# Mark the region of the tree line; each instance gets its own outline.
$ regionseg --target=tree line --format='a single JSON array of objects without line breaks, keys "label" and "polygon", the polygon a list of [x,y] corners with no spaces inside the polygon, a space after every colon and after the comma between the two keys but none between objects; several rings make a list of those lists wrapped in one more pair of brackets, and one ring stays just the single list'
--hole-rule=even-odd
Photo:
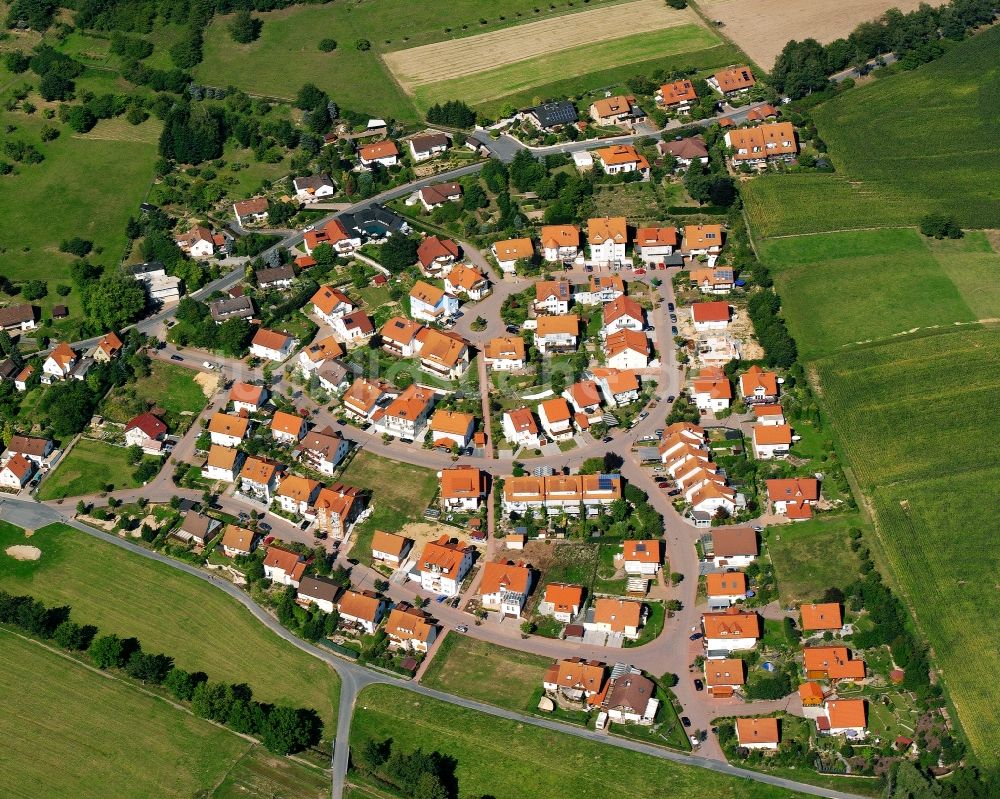
[{"label": "tree line", "polygon": [[187,703],[195,715],[223,724],[240,733],[258,737],[266,748],[274,754],[285,755],[301,751],[317,744],[321,738],[323,726],[315,710],[264,703],[254,700],[251,688],[247,685],[210,682],[205,672],[189,672],[176,666],[173,657],[165,654],[144,652],[137,638],[122,638],[114,634],[98,636],[98,628],[93,625],[81,625],[70,619],[70,606],[49,607],[30,595],[14,595],[0,590],[0,623],[8,624],[42,640],[51,641],[68,652],[86,655],[98,669],[120,671],[141,683],[165,687],[177,701]]},{"label": "tree line", "polygon": [[454,799],[459,795],[455,772],[457,762],[454,758],[437,752],[425,752],[419,748],[411,752],[404,751],[402,747],[391,739],[379,740],[370,737],[365,743],[352,749],[352,763],[359,770],[390,786],[402,796],[408,799]]}]

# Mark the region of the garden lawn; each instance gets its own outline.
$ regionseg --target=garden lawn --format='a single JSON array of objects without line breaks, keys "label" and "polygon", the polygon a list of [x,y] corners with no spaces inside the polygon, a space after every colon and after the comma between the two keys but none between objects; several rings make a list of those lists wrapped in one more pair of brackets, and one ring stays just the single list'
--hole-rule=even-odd
[{"label": "garden lawn", "polygon": [[449,631],[420,681],[426,686],[479,701],[522,712],[535,709],[529,706],[532,696],[536,694],[546,670],[553,663],[550,658],[519,651],[471,638]]},{"label": "garden lawn", "polygon": [[46,500],[95,494],[104,491],[106,485],[114,485],[117,489],[138,487],[139,483],[132,476],[137,467],[129,464],[126,448],[111,445],[101,441],[81,438],[43,481],[38,492],[39,500]]},{"label": "garden lawn", "polygon": [[765,536],[767,551],[774,566],[782,607],[789,607],[805,601],[818,601],[829,587],[842,588],[858,577],[859,559],[850,549],[848,532],[851,527],[864,527],[865,523],[859,513],[840,516],[820,516],[803,522],[766,529]]},{"label": "garden lawn", "polygon": [[455,758],[459,795],[464,796],[490,795],[499,799],[545,799],[570,795],[578,799],[603,799],[610,796],[627,796],[637,799],[661,799],[666,784],[673,799],[776,799],[800,794],[745,780],[719,775],[711,771],[677,764],[601,743],[475,712],[386,686],[370,686],[360,693],[351,730],[351,745],[356,747],[368,740],[390,738],[407,752],[421,747],[425,752],[436,751]]},{"label": "garden lawn", "polygon": [[151,364],[150,376],[138,379],[134,385],[137,396],[162,408],[172,415],[187,416],[192,419],[203,410],[207,403],[205,393],[195,378],[198,372],[166,362],[156,361]]},{"label": "garden lawn", "polygon": [[322,772],[283,758],[272,757],[259,746],[157,698],[145,694],[133,683],[108,677],[8,631],[0,629],[0,692],[7,697],[17,696],[17,701],[7,703],[0,717],[0,733],[5,741],[7,767],[0,771],[0,794],[7,796],[70,796],[86,799],[109,796],[139,799],[152,796],[182,799],[193,796],[234,797],[251,788],[255,796],[319,799],[330,791],[328,779]]},{"label": "garden lawn", "polygon": [[[199,579],[107,544],[65,525],[57,524],[38,529],[27,539],[18,528],[8,525],[0,527],[0,590],[30,594],[47,603],[71,605],[76,622],[94,624],[102,632],[137,637],[147,651],[162,652],[174,657],[177,665],[190,671],[206,671],[210,679],[247,683],[260,701],[315,708],[325,723],[325,739],[332,735],[339,694],[339,679],[328,665],[298,650],[264,627],[240,604]],[[43,556],[38,561],[16,561],[3,553],[7,546],[26,543],[40,548]]]},{"label": "garden lawn", "polygon": [[341,475],[341,480],[347,485],[370,490],[373,496],[374,509],[370,517],[353,529],[354,541],[350,555],[366,564],[371,563],[371,540],[375,531],[398,532],[408,523],[422,520],[424,511],[428,506],[437,489],[437,477],[435,471],[381,457],[364,450],[358,452]]},{"label": "garden lawn", "polygon": [[[980,313],[970,307],[977,283],[988,287],[989,294],[996,295],[994,276],[1000,267],[1000,255],[979,250],[973,259],[965,259],[957,247],[951,252],[932,246],[915,229],[904,228],[791,237],[764,241],[760,248],[761,257],[773,270],[776,287],[783,300],[783,311],[804,360],[837,351],[850,344],[889,338],[916,329],[981,319],[987,301],[977,300]],[[962,272],[962,286],[956,285],[950,275]],[[941,256],[948,258],[948,268],[942,263]]]}]

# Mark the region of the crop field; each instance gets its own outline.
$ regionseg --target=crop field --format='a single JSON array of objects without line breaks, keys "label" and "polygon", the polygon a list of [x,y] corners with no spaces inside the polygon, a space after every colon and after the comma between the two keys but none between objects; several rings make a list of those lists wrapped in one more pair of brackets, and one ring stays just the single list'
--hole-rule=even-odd
[{"label": "crop field", "polygon": [[437,751],[455,758],[459,796],[489,795],[498,799],[549,799],[556,796],[572,796],[578,799],[603,799],[610,796],[628,796],[637,799],[661,799],[666,785],[674,799],[775,799],[800,795],[793,792],[678,764],[596,742],[468,710],[396,688],[376,685],[364,689],[359,696],[351,730],[351,746],[359,746],[369,739],[391,739],[405,750]]},{"label": "crop field", "polygon": [[1000,269],[1000,255],[992,251],[983,233],[975,232],[956,242],[938,242],[925,238],[913,229],[885,229],[766,239],[759,247],[761,257],[772,269],[788,323],[805,359],[831,354],[853,344],[886,339],[911,331],[1000,316],[1000,290],[994,277]]},{"label": "crop field", "polygon": [[768,553],[774,566],[782,606],[787,607],[806,601],[819,600],[828,587],[843,588],[858,575],[859,559],[850,549],[848,531],[852,527],[866,527],[859,513],[840,516],[820,516],[800,523],[769,528],[765,533]]},{"label": "crop field", "polygon": [[725,22],[725,31],[760,67],[770,71],[776,57],[791,38],[800,41],[811,37],[825,44],[839,37],[846,37],[859,23],[877,18],[888,8],[895,7],[905,12],[917,8],[921,0],[839,0],[835,3],[816,3],[809,0],[700,0],[699,5],[709,19]]},{"label": "crop field", "polygon": [[[136,685],[107,676],[5,630],[0,630],[0,693],[18,700],[6,703],[0,718],[0,734],[4,739],[7,766],[0,771],[0,794],[9,797],[50,796],[143,798],[153,796],[180,799],[197,795],[217,799],[234,796],[253,786],[256,795],[287,799],[317,799],[329,793],[329,782],[323,772],[268,755],[260,746],[140,691]],[[112,757],[117,752],[128,752],[128,758]]]},{"label": "crop field", "polygon": [[[72,606],[75,621],[97,625],[102,632],[137,637],[147,651],[163,652],[173,656],[180,667],[209,674],[210,679],[248,683],[259,700],[315,708],[324,721],[326,738],[332,734],[339,694],[339,679],[327,665],[293,647],[260,624],[243,606],[200,580],[95,539],[65,525],[51,525],[34,531],[28,539],[19,528],[0,522],[0,588],[14,593],[29,593],[47,603],[62,603]],[[17,561],[2,553],[8,545],[29,543],[43,551],[38,561]]]}]

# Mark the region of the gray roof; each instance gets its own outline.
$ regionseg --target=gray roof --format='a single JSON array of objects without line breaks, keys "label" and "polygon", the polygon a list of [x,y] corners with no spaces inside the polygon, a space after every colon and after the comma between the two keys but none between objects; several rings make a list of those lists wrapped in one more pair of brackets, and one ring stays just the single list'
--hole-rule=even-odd
[{"label": "gray roof", "polygon": [[243,318],[252,317],[254,310],[252,300],[247,296],[236,297],[217,300],[209,305],[212,318],[217,321],[223,321],[230,318]]},{"label": "gray roof", "polygon": [[446,134],[438,132],[427,134],[415,135],[410,139],[413,149],[417,152],[427,152],[436,147],[448,147],[449,140]]},{"label": "gray roof", "polygon": [[574,123],[579,119],[575,105],[567,100],[562,100],[542,104],[531,109],[531,113],[535,116],[541,126],[545,128]]},{"label": "gray roof", "polygon": [[155,261],[145,262],[127,267],[133,275],[137,276],[160,271],[165,271],[166,267],[162,262],[153,260]]},{"label": "gray roof", "polygon": [[221,523],[214,519],[208,516],[193,512],[190,512],[185,515],[180,531],[186,533],[190,536],[201,541],[205,541],[215,527],[218,527]]},{"label": "gray roof", "polygon": [[373,235],[382,236],[404,231],[408,227],[404,219],[383,206],[374,204],[355,212],[341,215],[340,220],[346,229],[364,237],[369,237]]},{"label": "gray roof", "polygon": [[304,177],[299,177],[294,179],[293,184],[296,190],[307,189],[317,189],[323,187],[332,187],[335,185],[329,175],[323,174]]},{"label": "gray roof", "polygon": [[17,305],[0,308],[0,327],[5,327],[19,325],[23,322],[34,321],[34,308],[29,304],[20,304]]},{"label": "gray roof", "polygon": [[0,362],[0,380],[4,379],[13,378],[19,371],[19,370],[16,364],[10,357]]},{"label": "gray roof", "polygon": [[292,265],[279,266],[279,267],[264,269],[259,269],[255,271],[255,275],[258,285],[265,285],[271,283],[295,279],[294,269]]},{"label": "gray roof", "polygon": [[340,590],[340,586],[327,578],[316,576],[306,576],[300,581],[298,592],[299,598],[309,598],[323,600],[334,602]]},{"label": "gray roof", "polygon": [[674,141],[660,142],[660,150],[664,153],[669,153],[675,157],[689,159],[708,157],[709,154],[704,141],[700,136],[694,136]]}]

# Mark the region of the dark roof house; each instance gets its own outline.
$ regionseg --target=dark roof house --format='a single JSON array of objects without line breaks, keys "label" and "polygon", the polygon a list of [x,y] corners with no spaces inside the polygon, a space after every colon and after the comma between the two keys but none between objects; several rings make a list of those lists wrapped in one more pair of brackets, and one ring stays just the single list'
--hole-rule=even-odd
[{"label": "dark roof house", "polygon": [[532,116],[541,128],[552,128],[577,122],[579,118],[577,110],[573,103],[566,100],[547,102],[530,109],[528,113]]}]

